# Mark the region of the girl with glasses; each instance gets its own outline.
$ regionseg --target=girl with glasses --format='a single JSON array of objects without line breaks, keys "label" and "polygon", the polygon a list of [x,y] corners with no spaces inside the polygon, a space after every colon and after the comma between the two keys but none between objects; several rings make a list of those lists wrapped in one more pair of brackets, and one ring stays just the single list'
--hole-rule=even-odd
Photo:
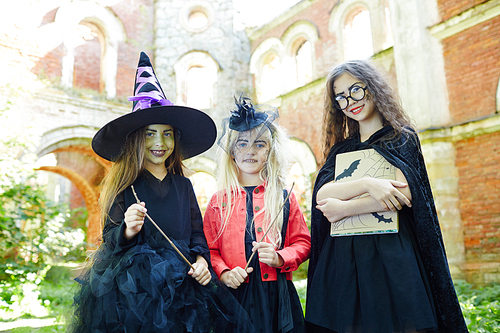
[{"label": "girl with glasses", "polygon": [[[324,153],[325,163],[319,172],[314,186],[311,227],[312,244],[308,275],[308,289],[306,311],[306,324],[309,332],[468,332],[466,327],[451,279],[435,207],[418,137],[395,93],[378,70],[368,61],[354,60],[337,65],[327,78],[324,123]],[[335,163],[340,154],[373,149],[395,168],[395,180],[366,177],[350,180],[344,173],[344,179],[335,181]],[[331,237],[331,228],[345,218],[362,214],[372,214],[379,217],[390,211],[398,213],[399,229],[390,233],[353,234],[340,237]],[[358,165],[354,164],[350,174]]]}]

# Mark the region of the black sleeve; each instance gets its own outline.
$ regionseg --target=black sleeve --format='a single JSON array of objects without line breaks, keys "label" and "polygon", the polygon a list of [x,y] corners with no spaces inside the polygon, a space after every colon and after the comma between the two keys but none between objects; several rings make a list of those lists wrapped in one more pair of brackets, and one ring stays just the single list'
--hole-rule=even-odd
[{"label": "black sleeve", "polygon": [[190,249],[193,259],[195,259],[197,255],[202,255],[210,264],[210,257],[209,250],[205,236],[203,228],[203,222],[201,212],[199,207],[197,201],[194,191],[189,180],[189,201],[190,205],[191,227],[192,231],[190,239]]},{"label": "black sleeve", "polygon": [[116,255],[125,253],[128,250],[138,244],[142,243],[142,237],[143,231],[139,232],[132,240],[127,240],[124,236],[124,232],[126,228],[126,225],[124,221],[124,215],[126,210],[124,193],[122,192],[116,197],[114,202],[110,209],[103,231],[103,243]]}]

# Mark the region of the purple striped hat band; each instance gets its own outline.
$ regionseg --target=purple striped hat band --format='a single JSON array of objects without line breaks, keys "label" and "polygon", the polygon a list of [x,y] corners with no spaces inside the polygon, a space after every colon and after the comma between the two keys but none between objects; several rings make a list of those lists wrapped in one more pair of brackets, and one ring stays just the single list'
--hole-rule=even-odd
[{"label": "purple striped hat band", "polygon": [[[153,104],[158,104],[162,106],[169,106],[174,104],[170,100],[166,99],[151,67],[138,67],[137,71],[136,80],[137,87],[135,96],[129,97],[128,100],[131,101],[138,101],[132,111],[133,112],[140,110],[150,108]],[[157,90],[146,91],[140,92],[144,85],[148,84],[148,83],[154,86]],[[143,74],[145,71],[147,74],[143,76]]]}]

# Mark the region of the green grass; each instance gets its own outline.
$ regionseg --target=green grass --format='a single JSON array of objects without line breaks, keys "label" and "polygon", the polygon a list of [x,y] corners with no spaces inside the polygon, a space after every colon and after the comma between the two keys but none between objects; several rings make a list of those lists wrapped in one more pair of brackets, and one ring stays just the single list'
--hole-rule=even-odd
[{"label": "green grass", "polygon": [[16,328],[6,331],[0,331],[0,333],[6,332],[11,333],[61,333],[66,332],[65,330],[65,326],[63,325],[51,325],[53,326],[38,327],[40,328],[30,327],[22,327]]},{"label": "green grass", "polygon": [[[0,321],[0,333],[6,332],[13,333],[49,333],[59,333],[66,332],[65,319],[71,315],[73,296],[76,283],[72,280],[70,272],[67,268],[54,268],[47,273],[45,280],[36,287],[39,292],[37,302],[46,308],[48,316],[39,319],[55,318],[55,322],[47,322],[48,326],[40,327],[28,327],[29,320],[21,324],[20,320],[34,318],[26,307],[26,312],[11,321]],[[458,298],[470,333],[500,333],[500,284],[494,284],[480,287],[476,287],[463,281],[455,281]],[[294,282],[303,307],[305,309],[306,287],[306,280],[296,279]],[[5,330],[5,325],[13,322],[24,326]],[[11,287],[12,290],[22,290],[21,286]],[[2,303],[0,307],[5,309],[6,305]],[[296,274],[300,277],[304,274]],[[6,293],[4,289],[2,296]]]}]

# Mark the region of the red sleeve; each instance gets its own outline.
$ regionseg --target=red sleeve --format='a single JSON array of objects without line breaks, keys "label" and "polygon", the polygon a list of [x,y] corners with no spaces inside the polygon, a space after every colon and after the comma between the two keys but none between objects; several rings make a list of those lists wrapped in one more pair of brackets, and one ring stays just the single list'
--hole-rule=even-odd
[{"label": "red sleeve", "polygon": [[221,225],[221,221],[220,208],[217,204],[217,194],[214,194],[208,205],[204,216],[203,227],[206,239],[209,247],[212,267],[219,278],[222,272],[230,269],[222,258],[220,252],[220,245],[221,237],[217,238],[217,233]]},{"label": "red sleeve", "polygon": [[281,250],[277,251],[284,260],[284,264],[281,268],[281,272],[291,272],[297,270],[300,265],[309,258],[311,246],[311,238],[310,233],[296,198],[293,193],[290,197],[290,212],[285,243],[285,247]]}]

